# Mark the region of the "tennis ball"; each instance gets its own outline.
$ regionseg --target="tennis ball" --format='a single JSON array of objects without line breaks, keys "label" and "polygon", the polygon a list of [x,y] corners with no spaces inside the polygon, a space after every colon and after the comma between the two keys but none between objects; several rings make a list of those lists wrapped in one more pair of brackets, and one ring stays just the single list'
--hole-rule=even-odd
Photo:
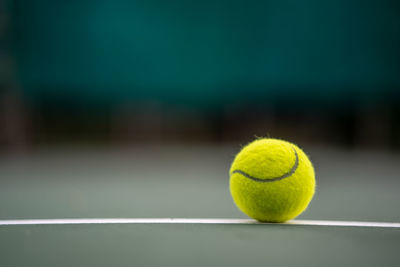
[{"label": "tennis ball", "polygon": [[304,152],[294,144],[278,139],[263,138],[253,141],[242,149],[236,156],[230,168],[230,189],[232,197],[239,209],[250,217],[262,222],[284,222],[294,218],[306,209],[314,194],[315,188],[315,176],[312,164]]}]

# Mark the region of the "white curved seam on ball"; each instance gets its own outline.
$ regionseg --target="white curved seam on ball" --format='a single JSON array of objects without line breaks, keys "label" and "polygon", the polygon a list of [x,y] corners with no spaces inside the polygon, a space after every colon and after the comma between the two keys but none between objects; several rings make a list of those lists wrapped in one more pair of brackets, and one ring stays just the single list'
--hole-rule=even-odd
[{"label": "white curved seam on ball", "polygon": [[235,174],[233,173],[238,173],[254,181],[259,182],[273,182],[281,180],[289,177],[293,175],[297,169],[299,164],[299,161],[297,152],[295,148],[293,146],[293,148],[295,155],[295,162],[293,166],[290,171],[286,173],[279,177],[268,179],[263,179],[255,177],[241,170],[236,170],[232,171],[231,175]]}]

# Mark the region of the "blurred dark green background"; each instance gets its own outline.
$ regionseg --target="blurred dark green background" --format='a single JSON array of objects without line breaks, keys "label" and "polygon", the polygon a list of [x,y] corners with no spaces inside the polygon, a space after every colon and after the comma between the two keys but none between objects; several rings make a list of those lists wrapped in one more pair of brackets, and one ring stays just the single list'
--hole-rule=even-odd
[{"label": "blurred dark green background", "polygon": [[346,146],[370,146],[388,149],[400,148],[400,48],[400,1],[363,1],[359,0],[335,1],[219,1],[143,1],[92,1],[8,0],[1,3],[1,107],[0,140],[4,148],[59,142],[99,142],[104,143],[151,142],[236,142],[267,135],[289,139],[293,141]]}]

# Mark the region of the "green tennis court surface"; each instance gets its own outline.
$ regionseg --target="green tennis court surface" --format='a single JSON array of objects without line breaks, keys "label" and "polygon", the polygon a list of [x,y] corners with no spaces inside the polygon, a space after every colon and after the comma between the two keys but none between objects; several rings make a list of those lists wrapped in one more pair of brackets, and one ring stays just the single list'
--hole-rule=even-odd
[{"label": "green tennis court surface", "polygon": [[[399,266],[400,228],[315,226],[309,225],[213,224],[156,224],[152,223],[128,224],[107,224],[46,225],[0,225],[1,266]],[[153,146],[131,149],[51,149],[25,154],[21,156],[3,157],[0,161],[0,220],[76,218],[194,218],[247,219],[233,204],[228,189],[228,167],[238,147],[195,146],[191,147],[169,146]],[[400,156],[376,152],[304,148],[315,165],[317,176],[317,192],[307,211],[297,218],[303,220],[326,220],[399,222],[400,182],[397,169],[400,162]]]}]

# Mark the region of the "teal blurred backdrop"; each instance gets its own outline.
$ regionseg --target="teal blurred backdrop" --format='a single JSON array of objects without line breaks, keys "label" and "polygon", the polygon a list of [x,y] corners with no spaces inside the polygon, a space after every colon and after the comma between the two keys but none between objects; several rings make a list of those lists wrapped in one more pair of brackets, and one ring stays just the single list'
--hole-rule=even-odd
[{"label": "teal blurred backdrop", "polygon": [[[197,120],[206,125],[192,131],[198,133],[202,129],[223,140],[226,132],[234,130],[234,120],[243,123],[249,120],[265,125],[264,118],[273,116],[273,121],[290,126],[297,121],[299,125],[285,132],[291,132],[302,127],[303,116],[315,118],[311,123],[319,126],[318,136],[331,131],[330,135],[344,135],[346,140],[357,134],[346,134],[359,127],[358,110],[368,115],[362,121],[370,121],[368,116],[372,113],[372,128],[383,121],[388,136],[372,135],[372,137],[387,138],[392,145],[398,144],[400,69],[400,1],[363,1],[359,0],[319,1],[315,0],[293,1],[221,1],[182,1],[138,0],[92,1],[8,0],[1,5],[7,21],[3,36],[4,44],[3,49],[10,60],[3,64],[8,71],[2,82],[2,90],[9,93],[17,88],[17,94],[26,107],[25,116],[32,118],[33,129],[52,129],[56,120],[79,121],[85,113],[94,124],[94,132],[109,131],[116,116],[121,119],[120,110],[130,109],[132,113],[158,114],[167,125],[177,117],[187,118],[177,123],[177,127],[185,128],[186,122]],[[262,128],[249,129],[243,136],[266,133],[275,134],[273,128]],[[74,127],[74,122],[59,131],[85,131],[86,121],[81,121],[81,126]],[[152,121],[145,116],[140,123],[129,119],[135,127],[144,129]],[[148,132],[165,131],[156,127]]]}]

